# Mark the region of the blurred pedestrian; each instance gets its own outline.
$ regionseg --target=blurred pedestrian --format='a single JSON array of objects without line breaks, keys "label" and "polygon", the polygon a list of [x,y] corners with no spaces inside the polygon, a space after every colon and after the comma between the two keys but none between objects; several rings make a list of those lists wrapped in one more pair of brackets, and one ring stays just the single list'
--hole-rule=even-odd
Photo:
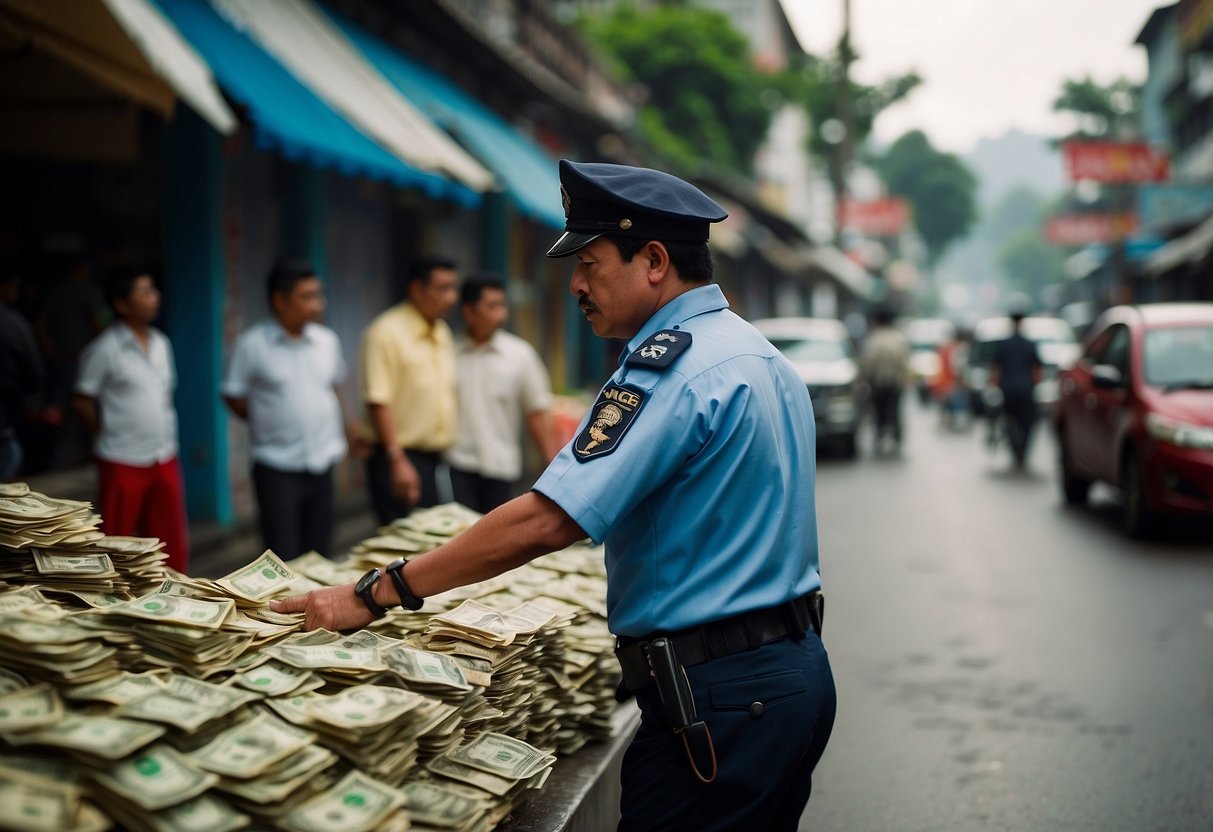
[{"label": "blurred pedestrian", "polygon": [[1017,469],[1024,469],[1037,412],[1034,391],[1042,376],[1042,364],[1035,343],[1022,334],[1021,329],[1026,312],[1017,307],[1012,310],[1009,316],[1012,328],[1012,335],[995,346],[989,377],[989,386],[1001,392],[1001,416],[1011,448],[1014,464]]},{"label": "blurred pedestrian", "polygon": [[347,372],[337,334],[320,323],[325,309],[324,287],[311,264],[301,259],[282,259],[269,272],[266,289],[272,316],[248,328],[237,340],[223,388],[223,398],[231,412],[249,423],[253,483],[258,504],[260,529],[264,545],[286,560],[312,550],[331,555],[334,513],[334,467],[347,453],[347,434],[338,389]]},{"label": "blurred pedestrian", "polygon": [[31,326],[15,308],[19,286],[16,273],[0,269],[0,483],[15,476],[22,470],[23,450],[16,430],[25,410],[26,398],[42,389],[45,383],[44,369]]},{"label": "blurred pedestrian", "polygon": [[161,296],[148,272],[117,272],[107,280],[105,296],[117,319],[89,344],[82,355],[72,403],[86,428],[96,436],[95,450],[99,473],[98,511],[102,514],[102,529],[108,535],[143,535],[157,537],[165,542],[169,566],[184,573],[189,563],[188,532],[181,470],[178,459],[178,425],[173,400],[176,378],[173,350],[167,337],[152,325],[159,312]]},{"label": "blurred pedestrian", "polygon": [[558,451],[552,429],[551,408],[552,396],[548,374],[536,350],[525,340],[503,329],[509,314],[505,283],[498,276],[482,275],[468,279],[462,286],[460,309],[467,331],[456,339],[456,373],[458,397],[458,428],[455,444],[447,453],[454,500],[484,514],[516,495],[523,468],[523,449],[520,443],[524,423],[546,466]]},{"label": "blurred pedestrian", "polygon": [[367,413],[363,436],[376,444],[367,463],[368,486],[377,517],[383,525],[408,514],[413,507],[434,506],[438,501],[437,476],[443,453],[454,444],[456,432],[455,356],[451,331],[444,319],[458,300],[457,270],[453,261],[428,257],[411,263],[407,276],[406,300],[378,315],[364,333],[361,350],[361,390]]},{"label": "blurred pedestrian", "polygon": [[967,328],[957,327],[952,338],[938,348],[939,370],[932,382],[933,395],[940,408],[941,420],[946,427],[956,429],[964,427],[969,409],[969,392],[964,381],[965,371],[968,365],[970,351],[971,335]]},{"label": "blurred pedestrian", "polygon": [[865,337],[859,358],[859,371],[870,392],[875,417],[874,445],[878,452],[889,446],[900,448],[903,437],[900,407],[901,395],[910,376],[910,360],[911,348],[908,338],[893,326],[894,314],[891,308],[881,307],[874,314],[874,326]]},{"label": "blurred pedestrian", "polygon": [[427,596],[486,579],[587,536],[605,545],[608,621],[627,688],[637,697],[642,721],[622,760],[619,830],[754,830],[794,832],[799,826],[816,767],[833,729],[837,695],[821,635],[821,601],[815,497],[815,425],[808,391],[795,369],[756,329],[733,313],[714,277],[708,238],[710,223],[725,219],[725,211],[693,185],[659,171],[608,164],[560,164],[567,230],[548,251],[548,257],[577,257],[569,287],[596,336],[626,340],[618,365],[574,439],[563,447],[530,492],[515,498],[436,550],[367,571],[359,581],[270,603],[279,612],[304,612],[306,628],[340,631],[369,625],[397,603],[416,610]]}]

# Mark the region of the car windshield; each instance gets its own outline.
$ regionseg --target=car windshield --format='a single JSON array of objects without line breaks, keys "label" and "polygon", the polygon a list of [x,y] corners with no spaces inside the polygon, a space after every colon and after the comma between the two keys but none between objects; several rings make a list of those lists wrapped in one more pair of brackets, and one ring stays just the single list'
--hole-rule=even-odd
[{"label": "car windshield", "polygon": [[1213,325],[1193,325],[1153,329],[1146,332],[1144,342],[1144,376],[1147,384],[1167,389],[1206,388],[1213,387]]},{"label": "car windshield", "polygon": [[791,361],[836,361],[850,357],[849,347],[843,342],[837,340],[772,337],[768,340]]}]

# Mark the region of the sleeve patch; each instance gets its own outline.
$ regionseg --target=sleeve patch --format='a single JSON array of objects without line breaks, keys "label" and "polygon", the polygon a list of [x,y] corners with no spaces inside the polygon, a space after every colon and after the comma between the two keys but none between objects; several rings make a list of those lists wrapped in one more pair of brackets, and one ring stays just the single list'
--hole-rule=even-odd
[{"label": "sleeve patch", "polygon": [[692,337],[690,333],[682,330],[661,330],[650,337],[626,359],[625,365],[662,370],[670,366],[691,345]]},{"label": "sleeve patch", "polygon": [[628,385],[608,384],[601,392],[591,410],[591,416],[587,425],[575,439],[573,445],[574,456],[578,462],[585,462],[596,457],[608,455],[618,447],[647,398],[647,392]]}]

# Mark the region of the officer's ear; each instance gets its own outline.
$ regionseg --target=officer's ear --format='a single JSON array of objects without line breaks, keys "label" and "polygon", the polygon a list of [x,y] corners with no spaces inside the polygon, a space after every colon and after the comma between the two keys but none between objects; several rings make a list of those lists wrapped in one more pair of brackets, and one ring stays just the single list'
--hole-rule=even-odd
[{"label": "officer's ear", "polygon": [[645,259],[649,281],[653,286],[662,282],[672,267],[670,256],[667,249],[660,241],[649,241],[640,253]]}]

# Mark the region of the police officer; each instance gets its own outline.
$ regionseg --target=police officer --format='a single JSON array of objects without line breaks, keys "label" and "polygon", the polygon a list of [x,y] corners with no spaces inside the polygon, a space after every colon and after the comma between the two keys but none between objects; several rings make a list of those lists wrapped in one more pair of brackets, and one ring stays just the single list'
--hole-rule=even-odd
[{"label": "police officer", "polygon": [[569,285],[595,334],[627,341],[618,368],[603,388],[576,437],[561,451],[529,492],[500,507],[444,546],[407,562],[368,572],[357,584],[315,591],[273,605],[278,611],[305,611],[307,626],[341,630],[366,625],[392,605],[420,606],[423,597],[487,578],[588,536],[605,543],[609,621],[627,686],[639,703],[643,721],[622,762],[621,830],[795,830],[809,796],[812,772],[831,734],[837,700],[828,660],[820,638],[821,604],[815,508],[815,433],[810,399],[795,370],[754,328],[733,313],[712,276],[708,226],[726,217],[724,210],[695,187],[663,172],[627,166],[559,163],[567,229],[547,254],[578,259]]}]

